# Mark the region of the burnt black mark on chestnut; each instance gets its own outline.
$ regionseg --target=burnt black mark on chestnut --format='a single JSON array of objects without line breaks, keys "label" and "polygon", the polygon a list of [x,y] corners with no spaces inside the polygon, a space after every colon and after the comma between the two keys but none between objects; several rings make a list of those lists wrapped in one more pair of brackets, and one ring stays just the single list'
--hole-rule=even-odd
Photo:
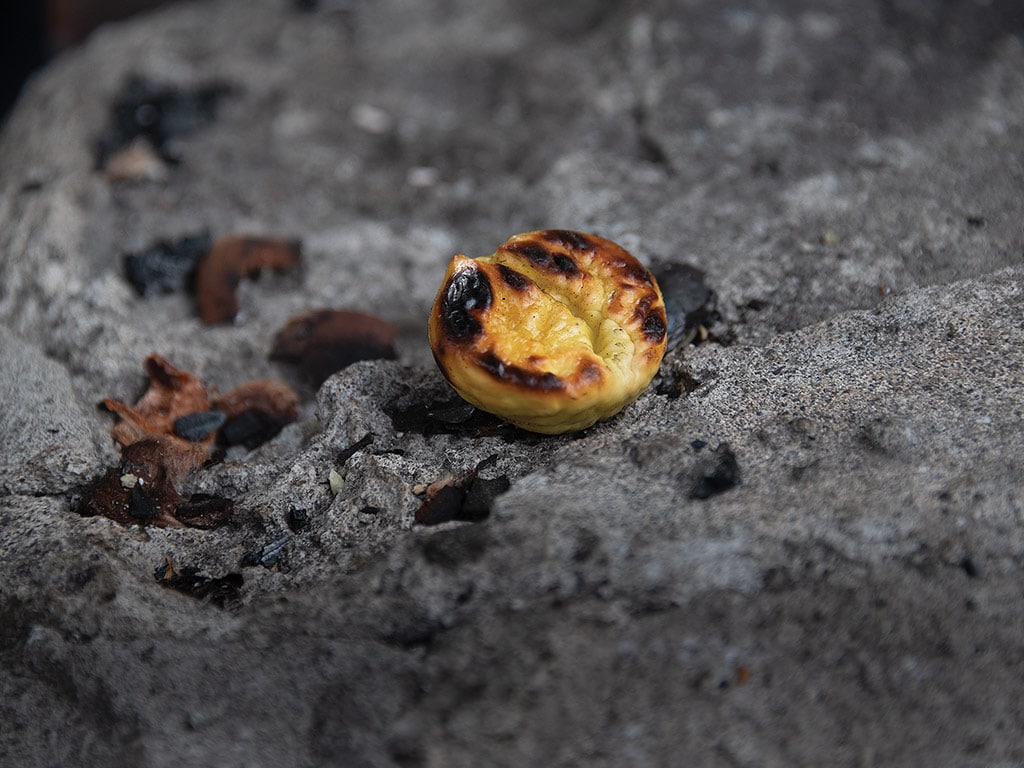
[{"label": "burnt black mark on chestnut", "polygon": [[663,312],[660,308],[648,313],[642,324],[642,331],[644,335],[649,341],[655,342],[659,342],[666,336],[666,320]]},{"label": "burnt black mark on chestnut", "polygon": [[617,272],[629,279],[633,283],[648,286],[653,286],[652,274],[648,269],[638,262],[634,260],[628,260],[624,258],[617,258],[610,262],[610,266],[614,268]]},{"label": "burnt black mark on chestnut", "polygon": [[632,279],[641,284],[649,286],[653,286],[654,282],[651,272],[646,268],[638,263],[629,265],[627,272]]},{"label": "burnt black mark on chestnut", "polygon": [[579,273],[579,269],[575,262],[569,257],[563,254],[555,253],[552,258],[556,268],[559,272],[568,276],[574,276]]},{"label": "burnt black mark on chestnut", "polygon": [[548,392],[553,391],[563,390],[565,386],[563,381],[557,376],[551,372],[535,373],[524,369],[513,364],[506,363],[498,358],[493,352],[488,352],[478,356],[476,359],[478,366],[497,379],[528,389]]},{"label": "burnt black mark on chestnut", "polygon": [[498,265],[498,270],[503,281],[510,287],[518,291],[523,291],[528,287],[529,281],[527,277],[516,271],[504,265]]},{"label": "burnt black mark on chestnut", "polygon": [[594,244],[584,233],[567,230],[559,230],[545,230],[540,233],[540,237],[546,241],[554,245],[560,245],[572,250],[583,251],[588,251],[594,249]]},{"label": "burnt black mark on chestnut", "polygon": [[446,289],[441,311],[443,327],[448,335],[455,340],[465,340],[470,339],[482,333],[482,326],[476,315],[490,308],[493,300],[493,291],[489,280],[483,272],[474,265],[457,271],[450,279]]},{"label": "burnt black mark on chestnut", "polygon": [[650,312],[651,306],[654,302],[656,297],[654,293],[648,293],[640,298],[636,304],[632,315],[634,320],[643,323]]},{"label": "burnt black mark on chestnut", "polygon": [[580,275],[580,269],[572,258],[563,253],[550,251],[538,244],[530,242],[521,242],[502,247],[506,251],[525,258],[540,269],[567,277],[574,277]]}]

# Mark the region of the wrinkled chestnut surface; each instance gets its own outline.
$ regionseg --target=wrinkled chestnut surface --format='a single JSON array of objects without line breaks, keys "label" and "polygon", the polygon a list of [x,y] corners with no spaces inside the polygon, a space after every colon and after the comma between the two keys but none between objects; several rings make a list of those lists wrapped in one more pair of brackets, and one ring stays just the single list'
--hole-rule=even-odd
[{"label": "wrinkled chestnut surface", "polygon": [[663,298],[653,275],[621,246],[597,236],[565,230],[545,230],[517,235],[504,242],[492,256],[470,259],[459,254],[452,260],[434,304],[429,327],[430,344],[441,371],[465,400],[525,430],[553,434],[579,430],[616,414],[643,392],[658,368],[665,349],[667,324]]}]

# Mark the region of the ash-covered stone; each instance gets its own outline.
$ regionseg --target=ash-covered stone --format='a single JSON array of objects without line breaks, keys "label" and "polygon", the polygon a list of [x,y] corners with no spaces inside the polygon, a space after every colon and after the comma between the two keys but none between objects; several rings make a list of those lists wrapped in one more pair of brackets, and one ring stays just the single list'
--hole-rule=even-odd
[{"label": "ash-covered stone", "polygon": [[[1024,115],[1024,27],[1016,0],[840,4],[495,0],[322,2],[309,14],[282,0],[222,0],[178,5],[108,28],[33,79],[0,135],[0,558],[1,762],[16,765],[418,765],[701,765],[1005,765],[1024,754],[1016,660],[1024,655],[1021,598],[1024,350],[1024,196],[1020,195]],[[431,359],[424,323],[452,255],[486,253],[508,235],[547,226],[591,232],[617,241],[644,263],[692,267],[707,337],[672,350],[658,383],[614,419],[572,436],[524,436],[458,402]],[[72,496],[118,461],[97,401],[137,395],[139,361],[157,352],[223,392],[238,382],[298,375],[267,357],[278,329],[316,307],[343,307],[383,318],[394,327],[396,359],[356,361],[304,395],[285,427],[253,450],[229,446],[222,461],[181,476],[180,495],[225,524],[203,529],[130,525],[74,514]],[[142,252],[164,233],[287,233],[302,240],[302,270],[239,281],[234,322],[204,327],[185,297],[173,292],[138,299],[117,254]],[[179,133],[164,148],[181,161],[165,172],[113,184],[92,155],[123,85],[135,74],[191,94],[216,81],[235,87],[202,129]],[[415,523],[427,486],[465,475],[491,456],[474,481],[489,485],[476,522]],[[703,498],[688,497],[697,482],[725,487],[735,475],[720,445],[734,453],[743,482]],[[111,480],[130,507],[132,471]],[[453,489],[461,515],[475,490]],[[228,516],[200,494],[234,501]],[[238,571],[255,548],[259,564]]]}]

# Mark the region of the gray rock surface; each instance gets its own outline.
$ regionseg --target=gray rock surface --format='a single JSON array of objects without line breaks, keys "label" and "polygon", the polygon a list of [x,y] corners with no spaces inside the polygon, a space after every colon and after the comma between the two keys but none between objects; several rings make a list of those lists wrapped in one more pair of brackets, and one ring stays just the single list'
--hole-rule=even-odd
[{"label": "gray rock surface", "polygon": [[17,440],[17,449],[0,452],[0,486],[5,494],[31,494],[43,490],[54,493],[64,492],[91,479],[102,459],[101,441],[76,394],[66,368],[45,356],[40,349],[0,328],[0,347],[4,364],[0,372],[0,399],[6,406],[0,414],[0,432],[8,440]]},{"label": "gray rock surface", "polygon": [[[1024,492],[1024,22],[1015,2],[739,3],[705,1],[327,2],[307,13],[281,0],[218,0],[180,5],[103,31],[36,77],[0,137],[0,390],[3,394],[0,525],[0,764],[22,766],[937,765],[1024,765]],[[394,421],[395,413],[448,397],[425,340],[425,318],[449,257],[489,253],[510,234],[545,226],[588,230],[619,241],[645,262],[696,265],[719,297],[709,342],[671,349],[656,385],[619,416],[578,435],[540,438],[505,429],[427,434]],[[213,531],[127,527],[73,512],[80,486],[116,462],[101,399],[133,400],[143,389],[142,360],[154,350],[223,390],[268,375],[295,383],[306,398],[301,419],[266,445],[195,473],[188,487],[236,499],[232,524]],[[138,298],[123,275],[122,254],[200,230],[281,234],[304,240],[304,269],[243,284],[237,323],[203,328],[186,293]],[[187,88],[215,82],[230,86],[214,122],[172,143],[180,162],[150,182],[109,182],[93,156],[115,95],[133,74]],[[399,360],[359,362],[312,391],[267,356],[274,334],[292,314],[321,305],[373,311],[399,326]],[[419,486],[481,464],[480,477],[511,480],[484,522],[415,525]],[[156,582],[167,560],[211,577],[242,574],[239,600],[197,600]],[[694,491],[733,455],[740,482],[706,499]],[[274,567],[243,564],[244,554],[286,539]],[[332,467],[345,482],[336,496],[327,483]],[[374,442],[343,458],[368,433]]]}]

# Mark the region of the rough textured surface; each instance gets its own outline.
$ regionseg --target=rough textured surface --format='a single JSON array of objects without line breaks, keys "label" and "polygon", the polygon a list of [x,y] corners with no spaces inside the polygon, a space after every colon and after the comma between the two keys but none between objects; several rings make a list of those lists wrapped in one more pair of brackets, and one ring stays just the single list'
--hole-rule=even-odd
[{"label": "rough textured surface", "polygon": [[17,449],[0,452],[0,488],[4,494],[48,492],[61,493],[90,479],[101,459],[101,437],[95,432],[94,423],[80,403],[66,369],[43,354],[39,349],[0,329],[0,348],[3,352],[3,366],[0,370],[0,402],[5,403],[0,415],[0,431],[6,442],[16,441]]},{"label": "rough textured surface", "polygon": [[[105,31],[37,77],[0,136],[0,389],[3,393],[0,523],[0,761],[5,765],[595,765],[1020,765],[1024,760],[1020,682],[1024,657],[1024,369],[1024,23],[1016,2],[720,3],[707,0],[326,3],[310,13],[279,0],[223,0],[179,6]],[[705,343],[671,349],[655,386],[617,418],[580,434],[546,439],[460,416],[426,346],[425,319],[445,265],[456,251],[478,256],[512,233],[550,226],[591,231],[620,242],[643,261],[696,265],[719,297]],[[233,523],[214,531],[128,528],[73,512],[78,486],[115,462],[100,399],[133,400],[143,387],[142,360],[154,350],[223,390],[267,375],[291,380],[307,398],[302,417],[269,443],[196,473],[188,488],[235,498]],[[200,232],[270,234],[303,240],[303,270],[242,283],[236,323],[203,328],[186,293],[139,298],[124,275],[121,255]],[[93,160],[117,93],[133,74],[186,88],[229,86],[213,122],[169,143],[178,162],[138,183],[110,182]],[[276,332],[295,313],[326,306],[372,312],[396,323],[398,360],[357,362],[314,392],[268,356]],[[510,479],[484,522],[415,525],[421,485],[476,470],[481,480]],[[160,585],[168,561],[228,585],[204,601]],[[454,424],[416,421],[430,407]]]}]

